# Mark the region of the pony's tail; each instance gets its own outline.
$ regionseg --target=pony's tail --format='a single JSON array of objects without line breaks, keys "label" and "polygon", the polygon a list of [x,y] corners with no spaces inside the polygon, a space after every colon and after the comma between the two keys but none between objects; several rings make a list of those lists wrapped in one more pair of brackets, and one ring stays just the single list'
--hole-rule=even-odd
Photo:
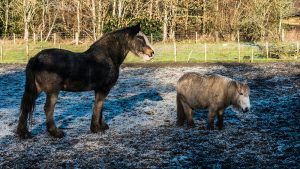
[{"label": "pony's tail", "polygon": [[21,137],[25,138],[29,134],[27,126],[28,119],[30,123],[31,122],[32,116],[32,112],[34,111],[36,98],[38,97],[38,93],[37,88],[35,81],[35,72],[34,74],[33,69],[36,59],[36,57],[34,57],[30,59],[26,67],[26,71],[25,69],[26,75],[25,90],[23,95],[20,108],[20,112],[19,121],[17,129],[17,134]]},{"label": "pony's tail", "polygon": [[176,101],[177,107],[177,126],[183,126],[184,124],[184,122],[186,118],[183,106],[180,98],[180,94],[177,93]]}]

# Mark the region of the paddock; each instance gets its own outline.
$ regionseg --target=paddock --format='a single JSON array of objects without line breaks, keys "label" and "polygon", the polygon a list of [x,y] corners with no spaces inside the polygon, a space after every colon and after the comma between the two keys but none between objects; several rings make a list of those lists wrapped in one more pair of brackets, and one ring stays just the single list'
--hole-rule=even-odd
[{"label": "paddock", "polygon": [[[84,168],[88,166],[95,168],[168,168],[183,167],[236,168],[240,167],[271,168],[299,168],[300,132],[300,63],[290,63],[237,64],[233,63],[197,64],[190,65],[182,64],[144,64],[123,66],[117,83],[110,92],[104,105],[104,116],[110,127],[105,133],[95,134],[90,132],[90,125],[91,113],[94,97],[94,92],[71,93],[67,92],[61,92],[55,111],[55,120],[58,127],[64,129],[66,136],[61,139],[56,139],[47,134],[43,107],[45,100],[45,93],[38,98],[35,113],[34,111],[31,130],[33,135],[32,139],[21,140],[14,134],[18,120],[20,103],[24,87],[25,75],[24,70],[26,65],[6,64],[0,64],[0,168]],[[238,80],[247,79],[250,88],[251,112],[247,113],[237,113],[228,108],[224,114],[224,130],[220,131],[216,130],[210,131],[206,129],[207,112],[197,111],[194,117],[196,128],[176,127],[176,82],[185,72],[216,73]]]}]

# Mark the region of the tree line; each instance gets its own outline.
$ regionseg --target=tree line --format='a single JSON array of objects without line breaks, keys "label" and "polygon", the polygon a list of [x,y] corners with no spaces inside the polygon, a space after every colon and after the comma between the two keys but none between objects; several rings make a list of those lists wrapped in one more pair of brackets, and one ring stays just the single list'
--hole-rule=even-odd
[{"label": "tree line", "polygon": [[218,38],[222,40],[245,40],[250,41],[271,39],[275,40],[279,39],[283,28],[282,19],[289,15],[292,11],[293,5],[296,0],[191,0],[0,0],[0,35],[4,36],[8,36],[13,33],[18,34],[22,34],[26,41],[32,33],[40,34],[46,41],[52,33],[59,33],[62,35],[73,35],[77,33],[82,36],[88,36],[95,40],[105,33],[119,28],[141,22],[144,32],[148,35],[152,34],[154,38],[165,40],[176,38],[187,38],[196,32],[203,38]]}]

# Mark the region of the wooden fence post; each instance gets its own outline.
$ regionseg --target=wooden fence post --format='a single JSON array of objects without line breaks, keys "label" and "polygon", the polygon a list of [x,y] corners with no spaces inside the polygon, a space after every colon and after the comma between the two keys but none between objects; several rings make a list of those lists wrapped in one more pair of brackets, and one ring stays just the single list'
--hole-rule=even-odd
[{"label": "wooden fence post", "polygon": [[16,40],[15,33],[13,33],[13,38],[14,46],[16,44]]},{"label": "wooden fence post", "polygon": [[198,34],[199,33],[195,32],[195,42],[197,45],[198,41]]},{"label": "wooden fence post", "polygon": [[281,40],[284,41],[285,41],[285,30],[283,28],[281,31]]},{"label": "wooden fence post", "polygon": [[1,44],[0,51],[1,63],[3,60],[3,46]]},{"label": "wooden fence post", "polygon": [[205,42],[204,46],[205,56],[205,62],[207,62],[207,44]]},{"label": "wooden fence post", "polygon": [[40,40],[42,43],[43,39],[43,32],[41,30],[40,35]]},{"label": "wooden fence post", "polygon": [[239,42],[238,44],[238,58],[239,64],[241,61],[241,47]]},{"label": "wooden fence post", "polygon": [[75,44],[78,45],[79,43],[79,33],[77,31],[75,34]]},{"label": "wooden fence post", "polygon": [[56,33],[54,33],[53,36],[53,42],[55,46],[56,43]]},{"label": "wooden fence post", "polygon": [[297,43],[296,48],[298,49],[296,49],[298,57],[299,57],[299,41],[297,41]]},{"label": "wooden fence post", "polygon": [[193,51],[194,50],[191,50],[188,56],[187,64],[189,62],[191,55]]},{"label": "wooden fence post", "polygon": [[26,58],[28,62],[29,60],[29,46],[27,42],[26,44]]},{"label": "wooden fence post", "polygon": [[254,59],[254,50],[252,46],[251,57],[251,63],[253,63]]},{"label": "wooden fence post", "polygon": [[267,60],[269,57],[269,45],[267,41],[266,43],[266,52]]},{"label": "wooden fence post", "polygon": [[150,39],[150,43],[153,44],[153,34],[151,33]]},{"label": "wooden fence post", "polygon": [[33,33],[33,39],[35,45],[36,43],[36,35],[37,34]]},{"label": "wooden fence post", "polygon": [[177,62],[177,49],[175,40],[173,40],[174,52],[174,61]]}]

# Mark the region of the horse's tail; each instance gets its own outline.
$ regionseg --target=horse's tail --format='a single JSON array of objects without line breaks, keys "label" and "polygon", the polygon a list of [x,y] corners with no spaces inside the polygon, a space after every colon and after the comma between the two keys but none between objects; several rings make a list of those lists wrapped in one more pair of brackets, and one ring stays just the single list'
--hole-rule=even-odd
[{"label": "horse's tail", "polygon": [[21,104],[20,113],[19,125],[21,122],[26,123],[28,118],[30,120],[31,120],[33,109],[34,111],[35,105],[35,101],[38,96],[37,85],[36,87],[35,78],[35,74],[33,70],[36,61],[36,57],[34,57],[30,59],[26,67],[26,71],[25,69],[26,75],[25,88]]},{"label": "horse's tail", "polygon": [[178,126],[182,126],[184,125],[184,121],[186,117],[185,118],[185,114],[184,110],[180,96],[181,95],[177,93],[176,101],[177,107],[177,124]]}]

